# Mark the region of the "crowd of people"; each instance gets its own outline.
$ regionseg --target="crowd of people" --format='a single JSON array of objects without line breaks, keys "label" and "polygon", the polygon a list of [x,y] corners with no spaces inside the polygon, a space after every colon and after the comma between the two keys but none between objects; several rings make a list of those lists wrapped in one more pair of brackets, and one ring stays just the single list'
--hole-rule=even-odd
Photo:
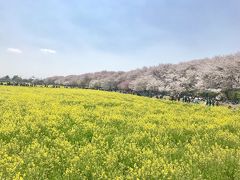
[{"label": "crowd of people", "polygon": [[205,103],[207,107],[208,106],[219,106],[220,104],[220,99],[216,97],[202,97],[190,96],[184,95],[182,96],[178,94],[179,95],[171,96],[170,96],[169,100],[181,101],[187,103],[192,103],[199,104],[201,102]]}]

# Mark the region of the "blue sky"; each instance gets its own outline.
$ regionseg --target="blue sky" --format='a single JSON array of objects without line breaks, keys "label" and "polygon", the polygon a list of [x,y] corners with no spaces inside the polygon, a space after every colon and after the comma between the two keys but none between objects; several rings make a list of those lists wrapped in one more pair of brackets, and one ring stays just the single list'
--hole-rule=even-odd
[{"label": "blue sky", "polygon": [[214,56],[219,55],[234,53],[240,50],[240,0],[234,0],[115,0],[41,0],[37,1],[29,0],[0,0],[0,76],[8,74],[12,75],[17,74],[26,77],[33,75],[39,77],[45,77],[55,75],[62,75],[77,74],[105,70],[123,70],[125,71],[146,66],[150,66],[157,65],[161,63],[176,63],[188,60]]}]

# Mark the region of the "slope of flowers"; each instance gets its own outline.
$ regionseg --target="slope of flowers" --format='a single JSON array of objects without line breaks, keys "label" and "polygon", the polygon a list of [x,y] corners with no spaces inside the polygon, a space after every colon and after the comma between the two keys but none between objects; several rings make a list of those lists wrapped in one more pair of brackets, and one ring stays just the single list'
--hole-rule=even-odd
[{"label": "slope of flowers", "polygon": [[115,178],[122,179],[206,179],[236,179],[240,177],[240,111],[221,107],[209,107],[165,101],[115,93],[88,90],[68,89],[29,88],[19,87],[0,87],[0,179],[35,179],[111,179]]}]

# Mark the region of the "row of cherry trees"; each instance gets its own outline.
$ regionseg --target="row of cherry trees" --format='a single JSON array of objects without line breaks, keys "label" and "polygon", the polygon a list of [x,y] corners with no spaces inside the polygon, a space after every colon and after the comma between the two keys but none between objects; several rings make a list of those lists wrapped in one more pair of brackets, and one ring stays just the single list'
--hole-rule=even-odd
[{"label": "row of cherry trees", "polygon": [[129,72],[114,72],[104,71],[95,73],[91,73],[75,76],[75,75],[63,77],[53,77],[45,79],[44,83],[51,84],[58,84],[78,86],[77,87],[109,90],[126,90],[140,91],[179,92],[201,90],[219,91],[223,90],[240,88],[240,53],[227,56],[220,56],[209,59],[196,60],[178,64],[166,64],[148,68],[137,69]]},{"label": "row of cherry trees", "polygon": [[152,67],[139,69],[127,72],[123,72],[105,71],[80,75],[73,75],[64,77],[60,76],[52,77],[44,79],[31,78],[27,79],[23,79],[17,75],[12,77],[7,76],[0,78],[0,82],[5,82],[22,85],[26,84],[41,85],[61,85],[73,87],[109,90],[128,92],[139,92],[150,95],[161,93],[176,94],[190,92],[207,92],[205,91],[216,93],[223,92],[227,92],[230,90],[240,89],[240,53],[227,56],[220,56],[209,59],[196,60],[177,64],[164,64]]}]

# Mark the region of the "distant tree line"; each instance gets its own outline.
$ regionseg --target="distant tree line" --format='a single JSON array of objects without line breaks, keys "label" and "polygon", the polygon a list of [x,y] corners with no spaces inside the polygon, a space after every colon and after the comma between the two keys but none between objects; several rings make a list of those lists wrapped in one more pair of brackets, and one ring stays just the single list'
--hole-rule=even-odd
[{"label": "distant tree line", "polygon": [[15,75],[12,77],[11,77],[8,75],[5,76],[0,78],[0,84],[3,85],[13,85],[26,86],[41,85],[45,85],[44,80],[38,79],[33,77],[31,78],[26,78],[26,79],[19,77],[21,76]]},{"label": "distant tree line", "polygon": [[226,56],[218,56],[210,59],[208,58],[200,60],[195,60],[177,64],[161,64],[157,66],[147,68],[147,67],[126,72],[102,71],[103,72],[89,73],[80,75],[60,76],[50,77],[42,80],[34,78],[24,79],[16,75],[11,78],[7,76],[1,78],[0,82],[7,82],[13,84],[24,85],[37,85],[58,87],[63,86],[69,88],[85,88],[112,91],[116,91],[124,93],[128,93],[151,97],[172,96],[180,95],[181,96],[189,96],[214,97],[221,95],[224,99],[236,102],[240,100],[239,94],[240,84],[240,53]]},{"label": "distant tree line", "polygon": [[222,101],[227,101],[233,103],[240,103],[240,89],[229,89],[222,91],[217,91],[219,92],[208,90],[203,91],[198,90],[184,91],[181,92],[173,90],[174,91],[159,91],[155,90],[137,89],[132,89],[125,86],[117,86],[120,84],[113,86],[109,81],[103,86],[100,82],[96,87],[96,84],[91,84],[92,80],[93,79],[89,78],[88,79],[89,84],[87,85],[83,83],[79,84],[70,83],[66,84],[57,83],[54,81],[49,81],[49,78],[43,80],[35,78],[24,79],[17,75],[15,75],[11,78],[9,75],[0,78],[0,85],[13,86],[21,86],[34,87],[38,86],[42,87],[57,88],[63,87],[64,88],[73,88],[92,89],[109,91],[113,91],[123,93],[136,95],[140,96],[153,97],[161,99],[168,95],[169,100],[173,100],[180,101],[180,98],[184,102],[194,102],[194,97],[201,97],[207,99],[213,99],[217,98]]}]

